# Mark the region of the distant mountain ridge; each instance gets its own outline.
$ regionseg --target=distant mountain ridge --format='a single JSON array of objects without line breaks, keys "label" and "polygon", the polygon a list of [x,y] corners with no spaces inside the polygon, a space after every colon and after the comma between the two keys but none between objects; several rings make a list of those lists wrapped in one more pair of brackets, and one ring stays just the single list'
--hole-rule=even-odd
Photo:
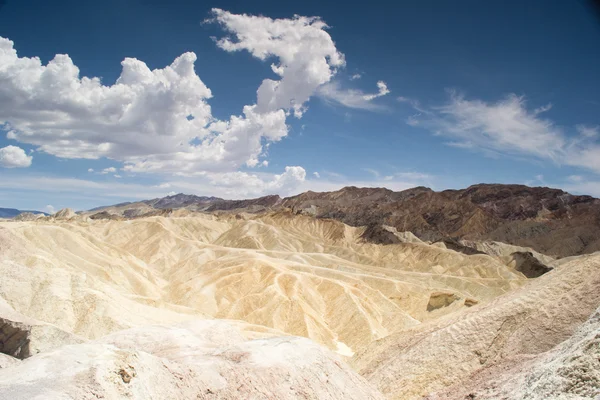
[{"label": "distant mountain ridge", "polygon": [[600,251],[600,200],[589,196],[576,196],[558,189],[499,184],[477,184],[461,190],[446,190],[437,192],[423,186],[397,192],[384,188],[367,188],[347,187],[331,192],[308,192],[285,198],[274,195],[245,200],[225,200],[221,198],[181,194],[140,202],[155,209],[175,209],[184,208],[196,211],[217,212],[239,211],[256,212],[286,210],[319,218],[331,218],[353,226],[370,226],[365,240],[384,244],[389,236],[379,227],[390,226],[401,232],[411,232],[421,239],[429,241],[468,240],[492,240],[535,249],[541,253],[562,257]]},{"label": "distant mountain ridge", "polygon": [[212,203],[216,201],[223,201],[223,199],[217,197],[209,196],[211,197],[203,196],[189,195],[181,193],[164,197],[143,201],[141,202],[148,205],[158,209],[179,208],[195,205],[207,204]]},{"label": "distant mountain ridge", "polygon": [[43,212],[39,211],[25,210],[20,210],[12,208],[0,208],[0,218],[12,218],[24,213],[43,214],[47,216],[50,214]]}]

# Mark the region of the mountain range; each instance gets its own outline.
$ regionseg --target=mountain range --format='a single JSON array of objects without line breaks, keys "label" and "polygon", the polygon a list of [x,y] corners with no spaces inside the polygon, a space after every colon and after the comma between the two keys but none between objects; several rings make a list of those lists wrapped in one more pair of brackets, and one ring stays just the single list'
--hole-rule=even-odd
[{"label": "mountain range", "polygon": [[0,208],[0,218],[12,218],[19,215],[23,213],[28,213],[37,214],[50,215],[47,213],[39,211],[25,210],[20,210],[12,208]]},{"label": "mountain range", "polygon": [[398,240],[391,230],[399,232],[411,232],[420,239],[432,242],[443,241],[448,245],[458,241],[479,240],[497,241],[530,248],[555,257],[564,257],[590,253],[600,250],[600,200],[589,196],[576,196],[558,189],[517,185],[490,184],[478,184],[459,190],[446,190],[438,192],[423,186],[397,192],[383,188],[367,188],[345,187],[337,191],[319,193],[310,191],[294,196],[284,198],[274,195],[245,200],[226,200],[219,198],[181,194],[133,203],[125,203],[94,209],[98,217],[132,217],[164,214],[165,210],[185,208],[194,211],[217,212],[259,212],[288,210],[296,214],[308,215],[320,219],[335,219],[351,226],[367,226],[364,237],[366,241],[381,244],[391,244]]}]

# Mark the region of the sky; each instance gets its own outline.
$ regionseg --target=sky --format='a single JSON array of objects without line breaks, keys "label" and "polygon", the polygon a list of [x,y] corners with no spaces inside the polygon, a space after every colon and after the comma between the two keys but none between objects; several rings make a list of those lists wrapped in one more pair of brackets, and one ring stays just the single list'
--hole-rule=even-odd
[{"label": "sky", "polygon": [[257,197],[269,194],[292,195],[308,190],[327,191],[350,185],[403,189],[423,185],[438,190],[463,188],[476,183],[512,183],[561,188],[575,194],[600,195],[600,18],[586,1],[534,0],[524,1],[372,1],[356,7],[339,7],[339,2],[223,1],[207,2],[175,0],[69,1],[0,0],[0,206],[51,212],[68,206],[80,210],[102,205],[160,197],[179,192],[232,199]]}]

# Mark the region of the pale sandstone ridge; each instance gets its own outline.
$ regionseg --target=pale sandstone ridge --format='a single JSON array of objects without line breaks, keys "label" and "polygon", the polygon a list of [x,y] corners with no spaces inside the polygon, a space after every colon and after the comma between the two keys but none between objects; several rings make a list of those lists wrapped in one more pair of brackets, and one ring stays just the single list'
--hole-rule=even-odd
[{"label": "pale sandstone ridge", "polygon": [[384,400],[379,393],[331,352],[307,339],[294,337],[277,337],[247,341],[238,329],[224,321],[197,321],[173,327],[155,326],[122,331],[90,343],[66,346],[58,350],[37,355],[21,363],[0,371],[0,398],[18,400],[71,398],[76,399],[119,398],[140,399],[321,399]]},{"label": "pale sandstone ridge", "polygon": [[67,220],[75,217],[76,213],[70,208],[64,208],[66,209],[62,209],[55,213],[52,217],[58,220]]}]

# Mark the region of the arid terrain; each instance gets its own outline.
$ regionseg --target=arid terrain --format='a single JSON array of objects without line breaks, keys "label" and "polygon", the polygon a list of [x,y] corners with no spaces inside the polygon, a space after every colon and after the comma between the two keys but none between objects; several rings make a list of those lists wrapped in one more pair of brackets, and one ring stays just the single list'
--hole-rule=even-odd
[{"label": "arid terrain", "polygon": [[277,196],[237,201],[182,195],[105,207],[78,214],[65,209],[50,217],[24,214],[0,222],[0,399],[82,398],[197,399],[593,399],[600,394],[600,252],[600,200],[551,189],[509,185],[479,185],[463,190],[436,192],[421,187],[397,193],[384,189],[345,188],[336,192],[303,194],[283,200]]}]

